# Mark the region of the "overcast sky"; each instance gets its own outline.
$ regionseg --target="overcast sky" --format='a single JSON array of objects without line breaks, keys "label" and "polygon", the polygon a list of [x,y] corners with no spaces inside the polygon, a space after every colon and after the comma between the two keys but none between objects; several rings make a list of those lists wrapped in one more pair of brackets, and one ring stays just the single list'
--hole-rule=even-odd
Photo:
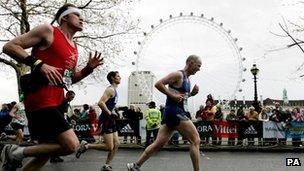
[{"label": "overcast sky", "polygon": [[[151,32],[150,25],[155,25],[159,24],[159,19],[168,19],[170,14],[177,17],[181,11],[185,14],[195,13],[193,15],[200,15],[203,13],[206,18],[214,17],[214,21],[218,23],[222,22],[225,29],[231,29],[231,36],[239,38],[237,43],[239,47],[243,47],[242,56],[246,58],[243,64],[247,71],[243,74],[243,78],[246,79],[245,83],[241,84],[242,92],[235,94],[238,99],[253,99],[253,82],[251,74],[249,70],[254,62],[260,70],[258,77],[258,94],[266,98],[282,99],[283,88],[287,89],[289,99],[303,99],[304,80],[299,79],[295,79],[298,73],[294,72],[299,65],[304,62],[304,54],[296,47],[291,49],[272,52],[267,51],[278,48],[293,42],[288,38],[284,38],[273,35],[269,32],[280,33],[284,33],[279,29],[278,23],[283,21],[282,17],[292,21],[298,21],[303,14],[300,9],[304,7],[303,3],[296,3],[299,1],[275,0],[172,0],[142,0],[135,4],[132,14],[136,17],[140,18],[141,22],[140,26],[142,31]],[[183,68],[184,62],[187,56],[194,53],[202,57],[203,61],[202,71],[193,76],[192,81],[193,84],[199,84],[201,91],[197,97],[192,101],[193,105],[192,108],[196,108],[209,92],[213,94],[217,97],[226,98],[231,95],[237,80],[238,74],[237,62],[228,44],[223,37],[213,29],[200,23],[184,22],[169,25],[154,35],[145,46],[143,50],[146,53],[140,58],[142,70],[152,70],[158,79],[170,72]],[[124,67],[118,69],[123,77],[119,90],[120,99],[119,104],[126,105],[127,101],[127,78],[131,71],[135,69],[134,65],[130,64],[137,59],[131,52],[139,50],[139,46],[135,46],[138,40],[133,40],[135,45],[129,46],[130,53],[125,55],[131,60],[124,63]],[[105,87],[104,83],[99,85],[90,85],[84,90],[79,91],[76,87],[77,96],[72,104],[95,103],[98,101]],[[0,71],[0,103],[17,99],[16,86],[13,76],[8,78],[6,73]],[[162,101],[163,96],[156,94],[156,98]],[[139,40],[143,40],[143,37],[138,37]]]}]

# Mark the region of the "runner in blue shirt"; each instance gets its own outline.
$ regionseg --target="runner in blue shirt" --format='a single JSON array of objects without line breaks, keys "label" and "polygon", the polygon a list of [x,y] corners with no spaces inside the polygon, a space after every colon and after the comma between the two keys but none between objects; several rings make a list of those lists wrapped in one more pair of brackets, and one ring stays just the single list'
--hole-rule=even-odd
[{"label": "runner in blue shirt", "polygon": [[[199,150],[200,142],[200,138],[195,126],[189,118],[188,103],[188,98],[197,94],[199,90],[198,86],[196,84],[190,92],[190,85],[189,76],[194,75],[198,71],[199,71],[202,64],[200,57],[194,55],[190,55],[186,61],[186,65],[183,70],[176,71],[171,73],[157,82],[155,86],[158,90],[167,96],[166,105],[162,122],[162,125],[159,130],[156,140],[149,146],[145,150],[142,154],[137,162],[133,163],[127,163],[127,169],[130,171],[138,171],[141,165],[152,156],[152,154],[167,144],[175,130],[179,131],[183,136],[189,140],[190,144],[190,155],[192,162],[194,171],[200,171],[199,159],[200,160]],[[154,170],[161,170],[163,169],[157,168]],[[168,88],[165,86],[168,85]]]},{"label": "runner in blue shirt", "polygon": [[114,156],[118,149],[119,143],[118,135],[117,131],[116,120],[118,116],[113,110],[114,110],[118,98],[116,89],[118,85],[120,82],[121,78],[118,72],[116,71],[111,71],[107,76],[108,81],[111,85],[107,87],[98,104],[99,106],[102,110],[102,112],[99,118],[99,126],[101,129],[101,136],[102,134],[105,142],[106,143],[98,144],[90,144],[85,141],[81,141],[80,147],[76,154],[76,157],[79,158],[81,154],[85,152],[89,149],[102,150],[102,151],[107,150],[108,154],[105,165],[102,168],[103,171],[111,171],[112,169],[111,163],[114,157]]}]

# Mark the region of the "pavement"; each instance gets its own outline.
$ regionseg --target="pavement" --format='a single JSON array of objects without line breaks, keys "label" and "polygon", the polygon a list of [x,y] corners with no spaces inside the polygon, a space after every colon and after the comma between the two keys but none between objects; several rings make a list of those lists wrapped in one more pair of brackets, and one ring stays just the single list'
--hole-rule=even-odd
[{"label": "pavement", "polygon": [[[303,147],[294,147],[290,145],[262,146],[231,146],[223,145],[219,146],[211,145],[205,145],[201,147],[200,163],[202,171],[245,171],[282,171],[304,171],[304,162]],[[141,168],[142,171],[188,171],[193,170],[191,161],[189,155],[189,144],[181,144],[179,145],[167,145],[158,152],[155,153]],[[106,159],[107,153],[106,151],[89,150],[78,159],[76,159],[75,154],[62,157],[65,161],[62,163],[57,163],[53,164],[48,162],[41,171],[94,171],[100,170]],[[130,143],[123,144],[122,142],[113,161],[112,166],[114,171],[126,171],[126,163],[137,161],[138,158],[144,150],[144,146]],[[299,159],[301,166],[286,166],[287,158],[294,158]],[[24,146],[33,145],[29,143],[25,143]],[[25,163],[30,159],[28,158],[22,163]],[[1,143],[12,143],[10,142],[0,142]]]},{"label": "pavement", "polygon": [[[200,159],[201,171],[244,171],[242,170],[251,171],[304,171],[304,158],[302,153],[275,153],[253,152],[230,152],[210,151],[208,152],[202,152]],[[189,156],[189,152],[185,151],[166,151],[162,150],[157,152],[148,160],[144,164],[141,168],[141,171],[189,171],[193,170],[191,161]],[[42,170],[43,171],[100,171],[102,166],[106,160],[107,152],[103,151],[89,150],[78,159],[76,159],[74,154],[63,157],[65,161],[61,163],[52,164],[48,162]],[[143,151],[139,149],[119,149],[112,163],[113,171],[126,171],[126,162],[135,162]],[[298,158],[303,166],[286,166],[286,158]]]},{"label": "pavement", "polygon": [[[241,145],[229,146],[228,147],[227,142],[223,141],[222,145],[215,145],[209,144],[205,145],[201,145],[200,148],[201,151],[215,151],[224,152],[222,151],[231,152],[284,152],[303,153],[304,151],[304,146],[296,147],[291,145],[291,142],[287,142],[287,145],[278,145],[280,144],[269,146],[265,146],[253,145],[255,146]],[[190,143],[186,144],[181,143],[177,145],[166,145],[166,146],[162,148],[162,150],[167,151],[189,151],[189,144]],[[119,147],[121,149],[133,150],[131,149],[144,150],[145,148],[144,143],[140,144],[130,143],[122,143],[122,141]],[[0,144],[16,143],[14,141],[0,141]],[[29,143],[25,141],[21,146],[29,146],[34,145],[33,143]]]},{"label": "pavement", "polygon": [[[236,146],[220,145],[203,145],[199,147],[201,151],[217,151],[221,152],[225,151],[230,152],[297,152],[295,153],[300,152],[300,153],[304,152],[304,146],[299,147],[295,147],[290,145],[283,145],[263,146],[257,146],[259,145],[252,146],[234,145]],[[189,144],[181,144],[177,145],[169,145],[165,146],[162,150],[169,151],[188,151],[189,149]],[[144,145],[140,145],[128,143],[129,144],[120,144],[120,148],[123,149],[145,149]]]}]

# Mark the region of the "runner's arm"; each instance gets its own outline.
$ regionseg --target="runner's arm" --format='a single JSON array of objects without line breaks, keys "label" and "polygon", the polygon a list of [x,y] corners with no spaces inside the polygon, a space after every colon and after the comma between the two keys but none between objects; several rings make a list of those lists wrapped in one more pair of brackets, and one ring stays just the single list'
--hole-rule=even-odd
[{"label": "runner's arm", "polygon": [[98,105],[101,109],[103,111],[109,115],[111,115],[112,111],[110,111],[107,107],[105,103],[112,97],[113,97],[115,92],[114,92],[113,88],[110,88],[108,87],[103,94],[101,98],[98,103]]},{"label": "runner's arm", "polygon": [[101,57],[101,53],[100,53],[96,51],[93,57],[92,58],[92,53],[89,54],[89,59],[87,65],[81,70],[77,72],[74,72],[74,74],[72,78],[72,82],[75,83],[81,80],[86,77],[93,72],[94,69],[99,66],[103,64],[103,58]]},{"label": "runner's arm", "polygon": [[52,26],[48,24],[44,24],[34,28],[28,32],[17,37],[13,39],[6,43],[3,47],[3,52],[19,62],[25,63],[25,59],[30,56],[29,55],[25,50],[26,49],[40,45],[44,43],[45,45],[43,46],[48,46],[46,42],[52,36],[53,30]]},{"label": "runner's arm", "polygon": [[37,26],[28,32],[13,39],[6,43],[3,47],[3,52],[11,57],[17,61],[25,64],[29,66],[34,70],[37,70],[41,72],[48,80],[51,84],[58,85],[62,84],[62,77],[59,71],[60,69],[43,63],[43,61],[39,60],[33,56],[30,55],[24,50],[33,47],[42,48],[44,49],[49,47],[53,41],[53,28],[51,25],[47,24]]},{"label": "runner's arm", "polygon": [[199,90],[199,88],[197,84],[195,84],[190,94],[190,96],[196,96],[194,95],[198,94]]},{"label": "runner's arm", "polygon": [[10,112],[9,111],[9,115],[13,118],[16,118],[17,120],[17,116],[16,113],[19,109],[18,105],[16,105],[18,104],[14,105]]},{"label": "runner's arm", "polygon": [[159,91],[173,99],[177,101],[181,101],[183,97],[182,96],[170,91],[166,86],[167,85],[175,85],[178,81],[182,79],[182,73],[178,71],[176,72],[170,73],[170,74],[156,82],[155,85],[155,86]]}]

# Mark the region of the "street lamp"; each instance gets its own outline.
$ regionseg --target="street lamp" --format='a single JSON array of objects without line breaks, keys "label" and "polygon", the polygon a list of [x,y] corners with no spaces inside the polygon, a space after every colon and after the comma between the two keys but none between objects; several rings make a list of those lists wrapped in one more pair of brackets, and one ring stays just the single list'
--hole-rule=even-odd
[{"label": "street lamp", "polygon": [[254,101],[252,105],[252,106],[256,108],[254,109],[258,112],[260,112],[261,108],[260,110],[260,106],[258,102],[257,86],[257,77],[256,77],[259,71],[259,70],[256,66],[256,64],[253,64],[253,67],[250,69],[252,70],[250,70],[254,77]]}]

